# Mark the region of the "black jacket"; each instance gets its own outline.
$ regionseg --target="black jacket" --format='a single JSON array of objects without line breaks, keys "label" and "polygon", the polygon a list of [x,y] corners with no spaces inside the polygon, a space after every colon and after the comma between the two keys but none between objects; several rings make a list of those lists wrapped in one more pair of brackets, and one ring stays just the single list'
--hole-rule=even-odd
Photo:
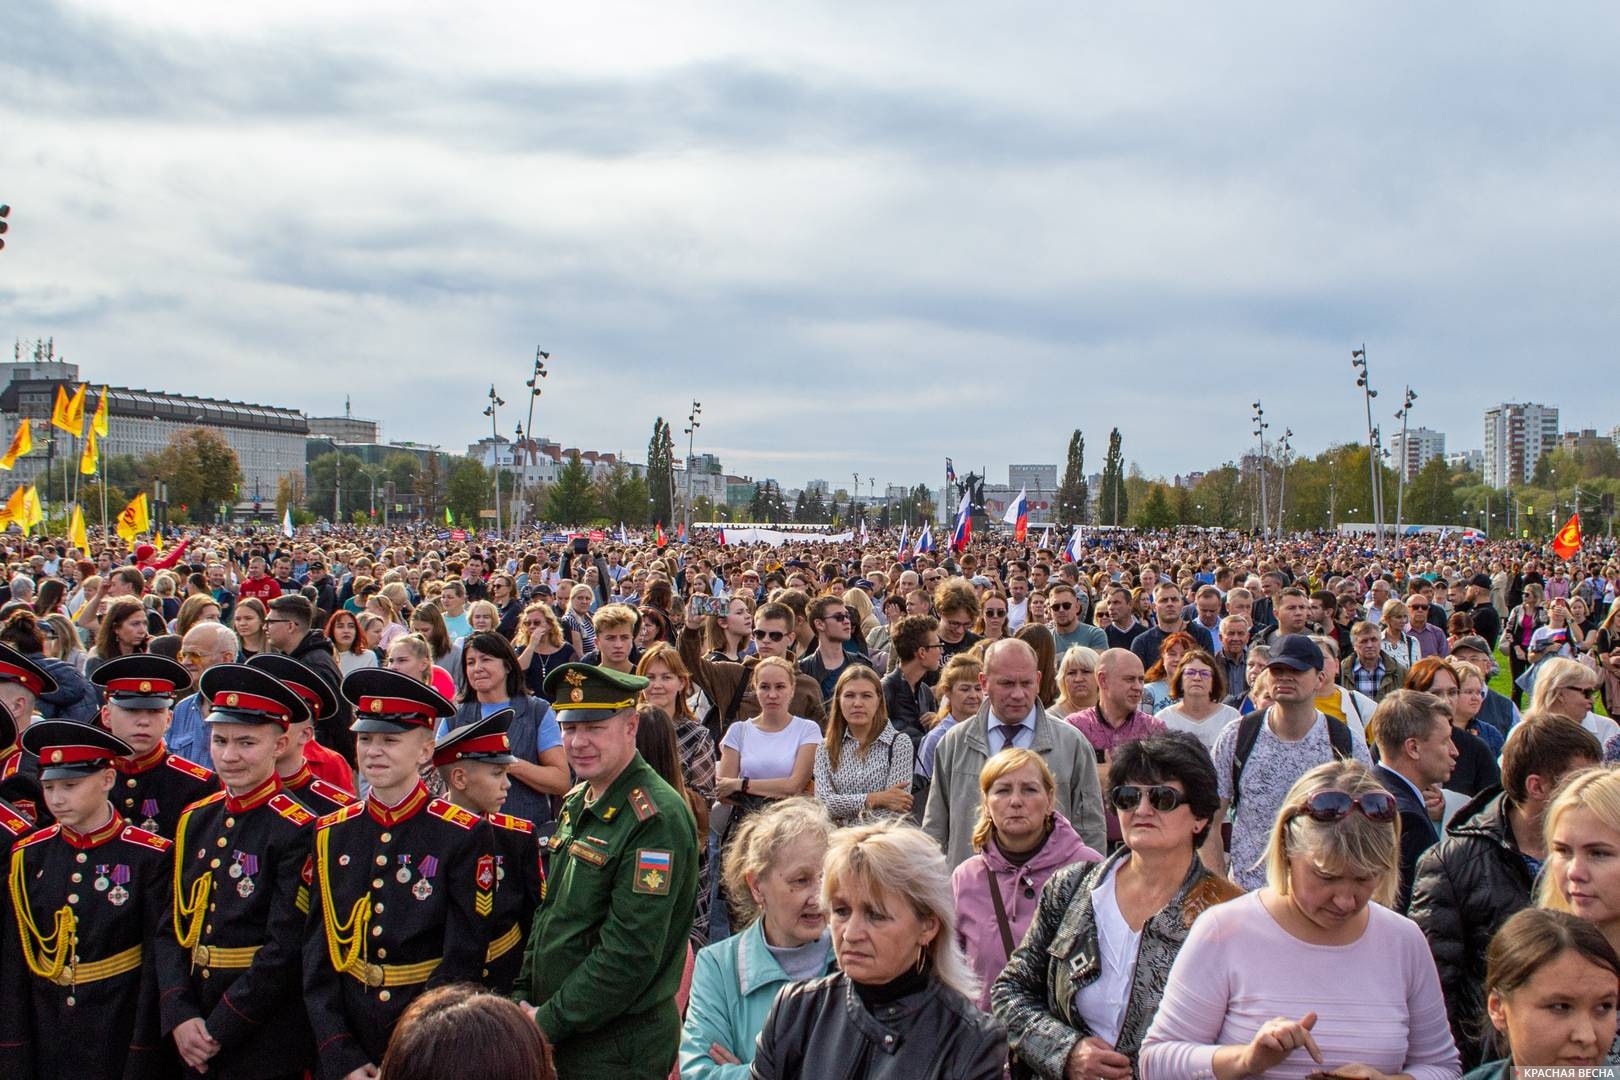
[{"label": "black jacket", "polygon": [[1400,883],[1394,910],[1405,913],[1410,900],[1416,864],[1423,853],[1437,842],[1438,836],[1422,798],[1413,792],[1412,787],[1401,775],[1380,764],[1374,767],[1375,778],[1396,798],[1399,814],[1400,836]]},{"label": "black jacket", "polygon": [[999,1024],[961,995],[932,978],[924,989],[869,1011],[846,975],[840,973],[784,987],[777,995],[760,1035],[751,1073],[752,1080],[946,1080],[1000,1080],[1007,1057],[1007,1042]]},{"label": "black jacket", "polygon": [[1516,844],[1507,821],[1508,799],[1498,787],[1482,792],[1458,812],[1444,839],[1419,858],[1408,913],[1424,932],[1434,956],[1453,1033],[1465,1071],[1482,1062],[1481,1033],[1489,1028],[1484,1009],[1485,954],[1491,938],[1509,916],[1530,905],[1533,875]]},{"label": "black jacket", "polygon": [[337,662],[331,642],[321,630],[311,629],[289,655],[312,669],[330,686],[338,701],[338,709],[334,715],[315,724],[317,739],[323,745],[342,754],[352,766],[355,761],[355,738],[349,727],[352,717],[352,710],[341,694],[342,672]]}]

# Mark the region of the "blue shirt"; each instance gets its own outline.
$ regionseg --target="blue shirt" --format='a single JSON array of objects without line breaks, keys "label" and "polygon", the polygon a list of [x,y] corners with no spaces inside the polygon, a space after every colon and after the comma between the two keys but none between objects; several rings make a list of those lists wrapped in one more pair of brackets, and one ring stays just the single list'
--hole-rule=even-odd
[{"label": "blue shirt", "polygon": [[987,741],[990,745],[990,756],[1011,746],[1022,746],[1027,749],[1033,742],[1035,728],[1036,710],[1032,707],[1029,714],[1016,726],[1020,729],[1014,733],[1009,743],[1004,737],[1005,733],[997,729],[1005,722],[987,710]]},{"label": "blue shirt", "polygon": [[192,694],[175,705],[166,739],[167,746],[170,752],[196,764],[213,769],[208,726],[204,721],[199,694]]},{"label": "blue shirt", "polygon": [[[545,713],[538,725],[536,744],[536,757],[550,749],[561,747],[562,743],[560,727],[554,710],[548,705]],[[510,707],[510,703],[480,703],[481,718],[486,718],[494,713]],[[450,731],[450,717],[440,721],[436,733],[436,737],[441,737]]]}]

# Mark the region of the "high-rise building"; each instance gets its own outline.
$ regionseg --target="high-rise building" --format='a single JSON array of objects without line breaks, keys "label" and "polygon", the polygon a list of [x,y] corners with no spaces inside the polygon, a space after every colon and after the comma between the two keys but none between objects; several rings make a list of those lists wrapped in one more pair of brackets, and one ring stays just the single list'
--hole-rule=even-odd
[{"label": "high-rise building", "polygon": [[1461,468],[1476,472],[1483,472],[1484,454],[1482,450],[1476,449],[1447,451],[1444,456],[1448,467],[1455,469]]},{"label": "high-rise building", "polygon": [[1409,427],[1404,433],[1397,431],[1391,441],[1391,449],[1395,466],[1403,470],[1406,479],[1411,481],[1429,460],[1445,456],[1445,437],[1443,433],[1424,427]]},{"label": "high-rise building", "polygon": [[1534,403],[1505,403],[1486,410],[1484,418],[1484,479],[1487,484],[1496,488],[1521,486],[1527,482],[1542,454],[1558,445],[1559,409]]}]

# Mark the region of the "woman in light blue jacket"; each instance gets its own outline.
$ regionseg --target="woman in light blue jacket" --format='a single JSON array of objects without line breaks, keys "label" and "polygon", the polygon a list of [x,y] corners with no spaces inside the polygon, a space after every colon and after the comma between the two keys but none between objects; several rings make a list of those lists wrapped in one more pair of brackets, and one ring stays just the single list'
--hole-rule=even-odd
[{"label": "woman in light blue jacket", "polygon": [[826,914],[820,901],[822,866],[833,826],[823,805],[813,798],[798,797],[781,801],[748,817],[732,838],[725,857],[722,879],[738,926],[746,927],[733,936],[704,948],[697,954],[679,1056],[681,1080],[743,1080],[748,1076],[757,1038],[779,989],[786,984],[823,976],[834,966]]}]

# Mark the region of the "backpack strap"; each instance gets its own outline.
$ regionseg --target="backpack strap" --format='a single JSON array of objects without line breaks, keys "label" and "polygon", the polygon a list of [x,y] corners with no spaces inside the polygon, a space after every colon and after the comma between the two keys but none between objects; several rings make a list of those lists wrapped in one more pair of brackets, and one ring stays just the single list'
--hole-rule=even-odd
[{"label": "backpack strap", "polygon": [[1231,772],[1231,784],[1232,796],[1229,802],[1229,807],[1234,813],[1241,797],[1240,780],[1247,759],[1257,742],[1261,726],[1264,722],[1265,712],[1256,708],[1240,719]]},{"label": "backpack strap", "polygon": [[1353,755],[1353,740],[1351,731],[1347,723],[1330,716],[1326,716],[1331,746],[1337,760],[1349,760]]}]

